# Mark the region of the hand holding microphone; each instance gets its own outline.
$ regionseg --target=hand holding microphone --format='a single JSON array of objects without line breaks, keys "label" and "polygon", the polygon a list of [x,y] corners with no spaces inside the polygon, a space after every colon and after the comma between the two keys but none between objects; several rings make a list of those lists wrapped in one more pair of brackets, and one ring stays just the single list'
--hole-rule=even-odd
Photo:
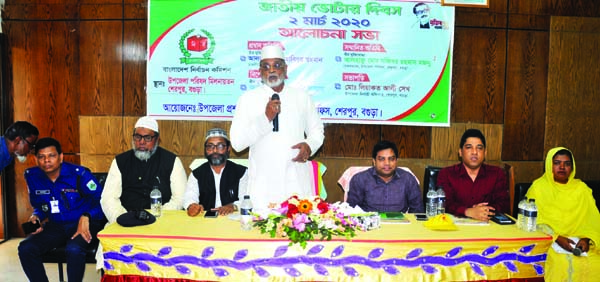
[{"label": "hand holding microphone", "polygon": [[577,256],[581,256],[582,254],[583,253],[589,251],[589,238],[581,238],[577,243],[575,247],[574,247],[572,251],[573,255]]},{"label": "hand holding microphone", "polygon": [[[567,237],[559,235],[555,241],[560,247],[567,251],[572,253],[575,256],[580,256],[584,253],[589,251],[589,238],[584,238],[578,239],[575,237]],[[577,239],[577,242],[573,241]]]},{"label": "hand holding microphone", "polygon": [[279,132],[278,115],[280,111],[280,99],[278,94],[274,93],[271,98],[271,99],[267,105],[267,116],[269,117],[268,113],[271,106],[272,111],[270,112],[274,113],[274,117],[272,118],[273,124],[273,132]]}]

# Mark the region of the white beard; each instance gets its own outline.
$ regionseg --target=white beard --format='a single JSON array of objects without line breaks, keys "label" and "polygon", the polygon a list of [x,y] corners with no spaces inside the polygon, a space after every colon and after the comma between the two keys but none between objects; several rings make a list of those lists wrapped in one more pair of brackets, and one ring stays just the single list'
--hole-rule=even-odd
[{"label": "white beard", "polygon": [[158,142],[151,150],[147,151],[142,151],[135,149],[135,145],[134,142],[132,142],[133,146],[134,154],[139,160],[144,161],[148,161],[156,151],[158,146]]},{"label": "white beard", "polygon": [[[273,76],[268,77],[267,79],[263,80],[263,83],[267,86],[271,88],[274,88],[279,86],[283,83],[285,79],[279,76],[271,75]],[[277,77],[277,80],[271,82],[270,77]]]},{"label": "white beard", "polygon": [[148,161],[152,155],[152,152],[150,151],[142,151],[134,150],[134,153],[137,158],[142,161]]}]

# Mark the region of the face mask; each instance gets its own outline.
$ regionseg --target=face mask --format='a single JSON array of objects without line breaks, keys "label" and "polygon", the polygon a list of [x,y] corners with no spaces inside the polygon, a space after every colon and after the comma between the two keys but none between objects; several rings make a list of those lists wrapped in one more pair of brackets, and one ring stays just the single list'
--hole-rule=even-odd
[{"label": "face mask", "polygon": [[16,158],[20,163],[25,163],[27,159],[27,156],[18,155],[17,153]]}]

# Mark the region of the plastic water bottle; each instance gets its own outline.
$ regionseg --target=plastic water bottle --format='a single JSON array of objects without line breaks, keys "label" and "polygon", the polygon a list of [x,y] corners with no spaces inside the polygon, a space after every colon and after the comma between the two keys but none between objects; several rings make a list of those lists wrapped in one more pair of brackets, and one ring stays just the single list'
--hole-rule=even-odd
[{"label": "plastic water bottle", "polygon": [[537,207],[535,203],[535,199],[529,199],[524,215],[526,231],[527,231],[531,232],[536,231],[537,217]]},{"label": "plastic water bottle", "polygon": [[437,214],[444,214],[445,212],[445,206],[446,198],[445,193],[443,189],[444,188],[440,186],[437,190]]},{"label": "plastic water bottle", "polygon": [[160,217],[162,212],[162,196],[158,186],[154,186],[154,189],[151,191],[150,196],[151,201],[150,202],[151,213],[156,217]]},{"label": "plastic water bottle", "polygon": [[426,214],[428,217],[432,217],[436,216],[437,210],[437,193],[434,189],[434,187],[430,187],[429,190],[426,195],[427,199],[426,208]]},{"label": "plastic water bottle", "polygon": [[516,224],[519,229],[524,230],[526,229],[524,225],[524,215],[525,207],[527,204],[527,197],[524,197],[518,204],[517,224]]},{"label": "plastic water bottle", "polygon": [[528,200],[525,202],[523,206],[522,224],[521,226],[522,230],[527,231],[527,225],[529,220],[530,212],[529,208],[530,204]]},{"label": "plastic water bottle", "polygon": [[244,230],[251,230],[252,228],[252,216],[251,214],[253,206],[249,195],[245,195],[243,201],[241,202],[240,209],[240,219],[241,229]]}]

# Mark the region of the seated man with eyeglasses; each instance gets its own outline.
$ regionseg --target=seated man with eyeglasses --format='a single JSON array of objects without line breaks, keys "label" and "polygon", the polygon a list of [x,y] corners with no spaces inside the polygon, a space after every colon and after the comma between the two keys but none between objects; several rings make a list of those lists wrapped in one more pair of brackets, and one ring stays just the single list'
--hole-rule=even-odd
[{"label": "seated man with eyeglasses", "polygon": [[225,131],[220,128],[213,128],[207,132],[204,145],[204,155],[208,161],[193,170],[188,179],[186,190],[184,196],[183,205],[186,209],[189,216],[196,216],[205,210],[211,210],[215,211],[220,215],[226,215],[231,214],[234,210],[234,204],[238,204],[242,196],[246,195],[247,177],[247,167],[237,164],[228,160],[231,151],[230,142]]},{"label": "seated man with eyeglasses", "polygon": [[110,224],[116,222],[117,218],[128,211],[144,209],[150,209],[150,193],[156,185],[162,193],[163,210],[181,210],[183,194],[185,190],[186,174],[180,158],[173,153],[159,146],[160,138],[157,120],[146,116],[139,119],[135,125],[132,139],[133,149],[117,155],[111,164],[101,199],[101,206]]}]

